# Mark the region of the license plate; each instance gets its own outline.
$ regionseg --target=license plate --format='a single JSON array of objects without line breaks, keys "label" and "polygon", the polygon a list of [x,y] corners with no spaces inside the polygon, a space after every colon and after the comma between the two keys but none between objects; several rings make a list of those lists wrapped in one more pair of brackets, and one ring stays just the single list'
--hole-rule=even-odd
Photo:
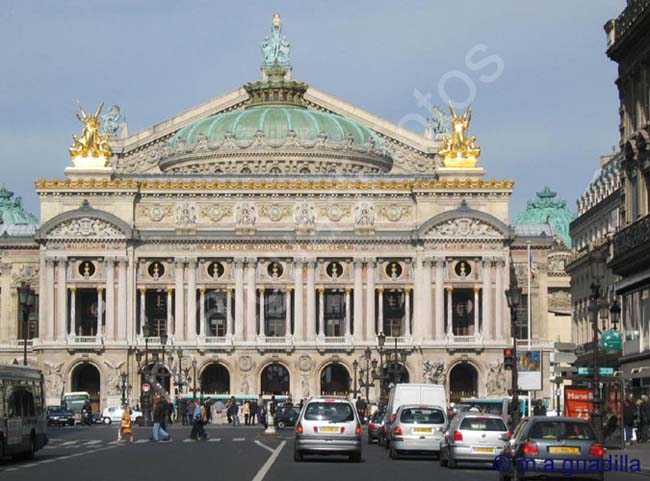
[{"label": "license plate", "polygon": [[340,429],[341,428],[335,427],[323,426],[325,427],[321,427],[320,430],[322,432],[334,433],[338,433]]},{"label": "license plate", "polygon": [[548,448],[548,452],[552,454],[579,454],[580,450],[578,447],[555,446],[551,446]]},{"label": "license plate", "polygon": [[472,449],[474,450],[472,451],[479,453],[494,453],[494,448],[486,447],[476,447]]},{"label": "license plate", "polygon": [[430,433],[432,432],[432,428],[414,428],[412,429],[413,433]]}]

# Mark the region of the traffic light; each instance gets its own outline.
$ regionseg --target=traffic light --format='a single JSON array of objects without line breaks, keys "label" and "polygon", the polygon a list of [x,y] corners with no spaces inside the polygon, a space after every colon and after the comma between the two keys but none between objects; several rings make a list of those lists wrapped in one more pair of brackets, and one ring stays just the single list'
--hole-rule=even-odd
[{"label": "traffic light", "polygon": [[515,359],[513,353],[513,349],[511,348],[506,348],[503,352],[503,357],[504,369],[507,370],[511,370],[514,368],[515,364]]}]

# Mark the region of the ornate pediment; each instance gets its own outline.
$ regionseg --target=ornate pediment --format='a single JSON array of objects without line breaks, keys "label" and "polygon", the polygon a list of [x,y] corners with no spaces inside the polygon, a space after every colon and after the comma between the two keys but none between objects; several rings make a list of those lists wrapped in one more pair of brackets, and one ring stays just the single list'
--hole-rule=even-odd
[{"label": "ornate pediment", "polygon": [[468,217],[462,217],[460,218],[448,219],[438,224],[433,226],[425,233],[423,237],[429,239],[489,239],[502,238],[503,234],[493,226],[481,220]]},{"label": "ornate pediment", "polygon": [[47,239],[73,239],[96,240],[122,240],[125,236],[123,232],[115,226],[108,222],[102,219],[89,217],[81,217],[68,220],[63,222],[51,230],[47,235]]}]

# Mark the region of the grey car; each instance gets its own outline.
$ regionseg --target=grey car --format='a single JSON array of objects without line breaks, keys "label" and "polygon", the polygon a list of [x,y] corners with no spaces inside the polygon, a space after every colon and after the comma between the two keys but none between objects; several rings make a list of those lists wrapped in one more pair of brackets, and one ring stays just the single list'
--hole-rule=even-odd
[{"label": "grey car", "polygon": [[376,411],[371,417],[368,426],[368,443],[370,444],[375,441],[379,441],[380,432],[382,432],[384,425],[384,413],[380,411]]},{"label": "grey car", "polygon": [[438,406],[424,405],[411,405],[407,404],[399,407],[395,414],[395,419],[390,426],[390,457],[395,460],[404,454],[426,454],[435,455],[439,454],[443,433],[447,426],[447,418],[444,409]]},{"label": "grey car", "polygon": [[440,462],[441,466],[447,466],[454,469],[461,462],[483,463],[492,466],[495,456],[501,452],[509,436],[507,428],[501,416],[493,414],[483,414],[472,412],[460,412],[454,416],[444,437],[441,445]]},{"label": "grey car", "polygon": [[362,458],[361,437],[361,423],[354,404],[345,398],[323,397],[318,397],[308,400],[301,412],[295,428],[294,461],[301,461],[304,455],[347,455],[352,462],[360,462]]},{"label": "grey car", "polygon": [[518,481],[526,479],[556,477],[604,480],[602,457],[605,449],[597,440],[589,423],[582,418],[535,416],[530,418],[524,418],[516,428],[512,438],[505,446],[494,467],[500,471],[500,481]]}]

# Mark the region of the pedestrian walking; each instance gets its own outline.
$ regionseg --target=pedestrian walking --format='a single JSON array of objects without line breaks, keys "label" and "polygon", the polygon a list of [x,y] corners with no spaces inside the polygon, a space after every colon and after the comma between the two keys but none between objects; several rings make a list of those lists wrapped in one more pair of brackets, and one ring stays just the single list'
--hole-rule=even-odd
[{"label": "pedestrian walking", "polygon": [[243,406],[243,413],[244,415],[245,425],[249,426],[250,416],[250,402],[248,401],[246,401]]},{"label": "pedestrian walking", "polygon": [[533,415],[536,416],[546,416],[547,414],[546,408],[543,403],[542,399],[537,399],[536,403],[533,409]]},{"label": "pedestrian walking", "polygon": [[231,403],[229,411],[232,419],[233,426],[240,426],[239,413],[239,407],[234,397],[235,396],[231,397]]},{"label": "pedestrian walking", "polygon": [[207,439],[207,434],[204,428],[204,423],[207,422],[207,417],[204,405],[199,402],[199,400],[194,400],[194,407],[192,417],[192,429],[190,435],[190,439],[194,440],[203,439],[203,440]]},{"label": "pedestrian walking", "polygon": [[185,399],[181,399],[179,403],[179,413],[181,418],[181,422],[184,426],[188,424],[188,409],[187,402]]},{"label": "pedestrian walking", "polygon": [[153,423],[152,438],[154,442],[165,441],[171,440],[169,435],[163,426],[165,419],[165,412],[164,401],[159,393],[156,393],[154,400],[153,417]]},{"label": "pedestrian walking", "polygon": [[226,402],[225,408],[227,417],[227,420],[228,424],[232,424],[233,420],[232,419],[231,410],[231,406],[234,400],[230,399]]},{"label": "pedestrian walking", "polygon": [[123,412],[120,424],[118,431],[118,443],[122,441],[122,437],[128,435],[130,444],[134,442],[134,438],[132,432],[132,426],[131,411],[127,402],[123,407]]},{"label": "pedestrian walking", "polygon": [[650,417],[650,403],[649,399],[647,395],[642,395],[638,403],[638,415],[639,423],[638,434],[639,442],[647,443],[649,439]]},{"label": "pedestrian walking", "polygon": [[259,404],[258,405],[257,409],[258,419],[259,423],[266,429],[268,428],[267,415],[267,409],[264,403],[263,402]]},{"label": "pedestrian walking", "polygon": [[258,405],[257,401],[255,399],[250,401],[249,405],[250,413],[250,424],[255,426],[256,422]]},{"label": "pedestrian walking", "polygon": [[624,430],[625,441],[627,445],[631,445],[632,443],[634,424],[634,405],[629,398],[624,400],[622,409],[622,413]]}]

